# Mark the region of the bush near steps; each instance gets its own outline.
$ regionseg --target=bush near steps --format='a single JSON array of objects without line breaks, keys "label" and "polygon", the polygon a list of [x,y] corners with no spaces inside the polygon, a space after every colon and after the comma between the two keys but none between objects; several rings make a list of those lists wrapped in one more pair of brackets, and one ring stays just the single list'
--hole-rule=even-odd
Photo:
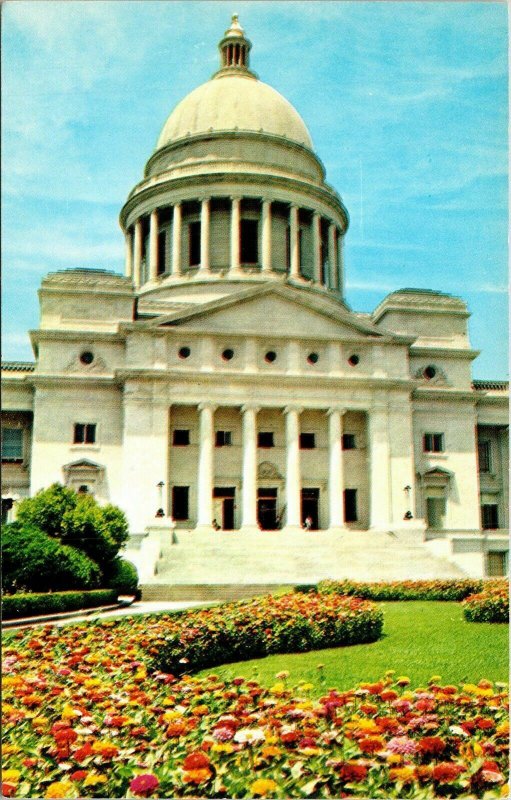
[{"label": "bush near steps", "polygon": [[500,587],[490,587],[478,594],[469,595],[463,602],[463,610],[465,618],[471,622],[507,623],[509,620],[509,595],[507,586]]},{"label": "bush near steps", "polygon": [[348,580],[325,580],[314,586],[296,586],[295,591],[317,591],[324,595],[332,594],[353,595],[375,601],[461,601],[470,595],[492,589],[504,590],[507,586],[506,578],[500,579],[461,579],[411,580],[387,582],[356,582]]}]

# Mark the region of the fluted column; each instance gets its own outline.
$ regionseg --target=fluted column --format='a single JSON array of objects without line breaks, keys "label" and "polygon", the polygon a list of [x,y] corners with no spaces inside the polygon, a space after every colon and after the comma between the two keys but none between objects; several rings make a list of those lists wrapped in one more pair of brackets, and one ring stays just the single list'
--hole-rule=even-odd
[{"label": "fluted column", "polygon": [[242,439],[243,445],[242,468],[242,528],[257,530],[257,441],[256,425],[258,408],[251,406],[242,406]]},{"label": "fluted column", "polygon": [[240,198],[232,197],[231,200],[231,226],[230,233],[230,272],[238,272],[240,267]]},{"label": "fluted column", "polygon": [[131,279],[133,271],[133,237],[131,231],[127,230],[125,234],[125,276]]},{"label": "fluted column", "polygon": [[343,528],[344,524],[344,485],[342,439],[342,416],[344,411],[337,408],[331,408],[328,412],[329,465],[329,477],[328,481],[329,503],[329,529]]},{"label": "fluted column", "polygon": [[330,286],[334,289],[338,287],[337,264],[337,231],[334,223],[330,223],[329,228],[329,255],[330,277]]},{"label": "fluted column", "polygon": [[209,198],[204,198],[201,203],[201,221],[200,244],[200,270],[202,271],[209,272],[210,268],[210,202]]},{"label": "fluted column", "polygon": [[313,269],[314,280],[316,283],[321,284],[321,242],[320,219],[320,215],[316,212],[314,212],[312,221],[313,235],[313,263],[314,271]]},{"label": "fluted column", "polygon": [[301,528],[301,479],[299,442],[300,424],[300,414],[303,409],[288,406],[284,410],[286,417],[286,527]]},{"label": "fluted column", "polygon": [[181,203],[176,203],[173,208],[172,239],[172,266],[171,270],[173,276],[179,276],[181,273],[181,243],[182,221],[182,208]]},{"label": "fluted column", "polygon": [[150,215],[149,255],[149,280],[156,280],[158,272],[158,212],[155,208]]},{"label": "fluted column", "polygon": [[388,412],[386,406],[375,406],[368,414],[368,426],[370,453],[370,527],[385,531],[390,529],[391,510],[390,503],[390,449],[388,425]]},{"label": "fluted column", "polygon": [[338,275],[338,288],[342,295],[344,292],[344,235],[340,233],[338,237],[337,265],[338,267],[337,271]]},{"label": "fluted column", "polygon": [[197,518],[197,527],[210,529],[213,521],[213,492],[214,470],[214,417],[215,405],[204,403],[198,406],[200,416],[199,421],[199,452],[197,486],[198,509]]},{"label": "fluted column", "polygon": [[141,281],[142,247],[142,221],[140,218],[135,221],[134,242],[134,282],[137,289],[140,285]]},{"label": "fluted column", "polygon": [[299,210],[297,205],[290,205],[290,212],[289,220],[290,224],[290,276],[296,278],[300,277],[300,269],[299,238],[298,230],[299,222]]},{"label": "fluted column", "polygon": [[271,261],[271,200],[264,199],[262,203],[262,272],[270,272],[272,268]]}]

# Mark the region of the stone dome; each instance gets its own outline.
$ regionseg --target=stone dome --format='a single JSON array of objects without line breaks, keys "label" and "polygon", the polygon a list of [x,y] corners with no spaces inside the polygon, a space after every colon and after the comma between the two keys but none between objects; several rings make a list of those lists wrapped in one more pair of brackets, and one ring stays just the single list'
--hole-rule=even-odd
[{"label": "stone dome", "polygon": [[168,118],[159,137],[156,150],[174,141],[193,136],[220,132],[245,131],[269,134],[284,138],[313,149],[312,140],[303,120],[291,104],[278,92],[249,73],[234,74],[221,72],[213,78],[192,91],[177,105]]}]

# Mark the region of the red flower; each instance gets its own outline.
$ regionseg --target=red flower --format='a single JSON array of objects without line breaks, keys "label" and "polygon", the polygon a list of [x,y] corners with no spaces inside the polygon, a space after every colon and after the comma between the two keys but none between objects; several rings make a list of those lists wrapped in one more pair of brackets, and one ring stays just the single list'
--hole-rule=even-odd
[{"label": "red flower", "polygon": [[70,774],[70,780],[75,781],[80,781],[84,779],[87,775],[88,774],[86,770],[77,770]]},{"label": "red flower", "polygon": [[78,738],[77,733],[71,728],[64,728],[66,729],[59,730],[54,733],[55,740],[59,745],[72,743]]},{"label": "red flower", "polygon": [[379,751],[383,749],[385,745],[384,740],[380,737],[377,736],[373,737],[368,736],[362,739],[358,742],[359,748],[365,753],[374,753]]},{"label": "red flower", "polygon": [[80,762],[89,756],[91,756],[93,753],[92,747],[90,743],[86,743],[86,744],[79,748],[73,753],[73,757],[76,761]]},{"label": "red flower", "polygon": [[419,742],[419,749],[423,754],[436,755],[440,754],[446,748],[446,744],[444,740],[439,737],[431,736],[433,737],[423,737]]},{"label": "red flower", "polygon": [[463,766],[455,764],[451,762],[442,762],[433,768],[432,776],[433,780],[442,783],[450,783],[456,780],[465,770]]},{"label": "red flower", "polygon": [[130,782],[130,791],[138,795],[146,797],[159,785],[159,781],[157,777],[150,773],[138,775]]},{"label": "red flower", "polygon": [[209,767],[210,763],[210,759],[205,753],[197,751],[188,755],[185,759],[183,764],[184,770],[189,770],[204,769]]},{"label": "red flower", "polygon": [[368,769],[365,765],[347,762],[339,764],[339,777],[345,782],[361,782],[367,777]]}]

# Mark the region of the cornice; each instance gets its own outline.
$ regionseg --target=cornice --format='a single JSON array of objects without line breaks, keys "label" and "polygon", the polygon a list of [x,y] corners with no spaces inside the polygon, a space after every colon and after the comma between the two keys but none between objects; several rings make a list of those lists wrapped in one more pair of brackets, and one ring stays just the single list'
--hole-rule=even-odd
[{"label": "cornice", "polygon": [[474,360],[478,355],[479,357],[481,351],[468,348],[451,348],[428,346],[412,345],[410,352],[410,356],[427,356],[457,359]]},{"label": "cornice", "polygon": [[[32,342],[38,343],[44,341],[78,341],[84,344],[91,340],[113,343],[124,343],[126,338],[117,332],[109,333],[104,331],[100,332],[92,330],[77,330],[35,329],[28,332]],[[119,329],[121,328],[121,322]]]},{"label": "cornice", "polygon": [[424,400],[455,401],[469,401],[475,404],[477,399],[474,391],[471,391],[456,389],[435,388],[417,387],[413,393],[412,398],[419,400]]}]

